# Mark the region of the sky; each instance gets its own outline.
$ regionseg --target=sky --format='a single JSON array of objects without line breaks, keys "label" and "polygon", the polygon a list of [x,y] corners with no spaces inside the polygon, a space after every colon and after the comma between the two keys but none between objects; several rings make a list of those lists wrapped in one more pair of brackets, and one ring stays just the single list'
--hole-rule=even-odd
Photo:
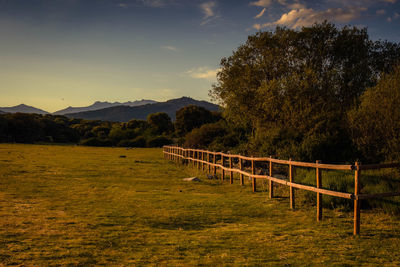
[{"label": "sky", "polygon": [[277,25],[296,29],[326,20],[334,23],[339,27],[346,25],[366,27],[372,40],[382,39],[400,43],[400,0],[356,0],[350,1],[336,0],[314,1],[288,0],[74,0],[0,0],[0,107],[13,106],[22,103],[53,112],[69,106],[87,106],[96,101],[122,102],[146,99],[161,101],[186,96],[201,100],[210,100],[208,93],[214,83],[221,58],[230,56],[237,47],[245,42],[248,36],[259,31],[273,31]]}]

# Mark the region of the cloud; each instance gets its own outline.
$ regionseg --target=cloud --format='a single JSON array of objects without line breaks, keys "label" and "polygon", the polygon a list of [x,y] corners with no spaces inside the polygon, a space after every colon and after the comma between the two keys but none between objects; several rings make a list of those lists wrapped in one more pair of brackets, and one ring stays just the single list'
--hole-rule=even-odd
[{"label": "cloud", "polygon": [[127,8],[130,6],[128,4],[124,3],[120,3],[116,5],[119,7],[123,8]]},{"label": "cloud", "polygon": [[200,5],[201,8],[203,13],[204,13],[204,19],[205,19],[215,16],[213,8],[216,6],[215,2],[211,1],[210,2],[206,2]]},{"label": "cloud", "polygon": [[221,70],[219,69],[211,69],[207,67],[197,67],[199,68],[192,69],[185,72],[186,75],[188,75],[193,78],[198,79],[205,79],[209,81],[215,81],[216,79],[216,74]]},{"label": "cloud", "polygon": [[167,45],[168,46],[164,46],[160,47],[163,48],[163,49],[176,52],[178,49],[176,47]]},{"label": "cloud", "polygon": [[400,14],[396,12],[395,12],[393,16],[392,17],[388,17],[387,20],[388,22],[392,22],[393,20],[397,20],[400,16]]},{"label": "cloud", "polygon": [[364,7],[347,7],[346,9],[338,8],[330,8],[322,11],[318,11],[311,8],[294,9],[282,15],[281,18],[273,22],[262,24],[256,24],[252,27],[258,30],[270,26],[281,25],[286,26],[292,28],[297,28],[305,26],[311,26],[312,24],[326,20],[333,22],[346,23],[351,21],[360,17],[361,13],[367,9]]},{"label": "cloud", "polygon": [[377,15],[381,15],[385,14],[385,10],[383,9],[379,9],[381,10],[377,10],[376,13]]},{"label": "cloud", "polygon": [[287,4],[286,6],[291,9],[304,9],[307,7],[303,4],[297,3],[293,3],[291,4]]},{"label": "cloud", "polygon": [[263,9],[259,14],[254,17],[256,19],[257,19],[263,16],[266,10],[266,8],[263,8]]},{"label": "cloud", "polygon": [[269,7],[272,3],[272,1],[270,0],[259,0],[255,2],[251,2],[250,5],[254,6],[265,7]]},{"label": "cloud", "polygon": [[165,0],[140,0],[141,3],[147,6],[154,7],[162,7],[166,5],[167,4]]},{"label": "cloud", "polygon": [[216,6],[216,2],[214,1],[208,1],[210,2],[205,2],[200,5],[201,10],[204,15],[203,19],[200,25],[203,25],[207,24],[217,18],[219,18],[220,17],[216,14],[215,13],[214,9]]}]

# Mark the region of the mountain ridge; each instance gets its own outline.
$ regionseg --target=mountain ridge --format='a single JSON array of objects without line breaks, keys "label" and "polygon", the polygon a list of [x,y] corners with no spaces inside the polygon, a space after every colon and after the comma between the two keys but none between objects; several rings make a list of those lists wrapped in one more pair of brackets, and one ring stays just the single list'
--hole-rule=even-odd
[{"label": "mountain ridge", "polygon": [[20,105],[9,107],[0,107],[0,111],[2,111],[5,113],[18,113],[16,112],[25,113],[33,113],[45,115],[46,114],[51,114],[48,112],[43,110],[30,106],[24,104],[20,104]]},{"label": "mountain ridge", "polygon": [[141,100],[130,101],[124,102],[112,102],[104,101],[106,102],[97,101],[92,104],[93,105],[82,107],[72,107],[70,106],[64,109],[55,112],[51,114],[55,115],[64,115],[72,113],[76,113],[89,111],[98,110],[111,107],[118,106],[138,106],[148,104],[157,103],[157,101],[151,100],[143,99]]},{"label": "mountain ridge", "polygon": [[172,120],[175,120],[175,114],[177,110],[186,106],[191,105],[195,105],[203,107],[211,111],[216,111],[221,109],[218,105],[205,101],[196,100],[189,97],[180,97],[182,98],[172,99],[164,102],[160,102],[138,106],[131,107],[127,106],[118,106],[106,108],[98,110],[74,113],[65,114],[66,117],[75,118],[93,120],[115,121],[126,122],[132,119],[138,119],[145,120],[149,114],[160,112],[165,112],[170,116]]}]

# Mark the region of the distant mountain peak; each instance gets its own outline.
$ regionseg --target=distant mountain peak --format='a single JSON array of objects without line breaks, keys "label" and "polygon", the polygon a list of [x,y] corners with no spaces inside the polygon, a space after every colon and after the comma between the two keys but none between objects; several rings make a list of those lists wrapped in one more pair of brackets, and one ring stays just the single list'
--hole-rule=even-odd
[{"label": "distant mountain peak", "polygon": [[0,110],[7,113],[18,113],[16,112],[24,113],[28,113],[45,114],[49,114],[49,112],[24,104],[20,104],[12,107],[0,107]]},{"label": "distant mountain peak", "polygon": [[78,118],[94,120],[115,121],[125,122],[134,119],[140,119],[145,120],[149,114],[160,112],[164,112],[168,114],[173,120],[175,119],[176,111],[186,106],[191,105],[195,105],[203,107],[211,111],[215,111],[221,109],[218,105],[205,101],[199,101],[189,97],[180,97],[182,98],[171,99],[167,101],[163,102],[150,103],[145,105],[135,106],[121,105],[102,109],[83,112],[73,113],[69,113],[65,115],[73,118]]},{"label": "distant mountain peak", "polygon": [[153,100],[149,100],[141,99],[143,100],[138,100],[125,102],[121,103],[122,102],[115,102],[99,101],[95,101],[92,105],[84,107],[70,107],[57,111],[52,114],[56,115],[63,115],[82,112],[93,111],[111,107],[120,106],[131,106],[129,107],[144,105],[153,103],[157,103],[158,102]]}]

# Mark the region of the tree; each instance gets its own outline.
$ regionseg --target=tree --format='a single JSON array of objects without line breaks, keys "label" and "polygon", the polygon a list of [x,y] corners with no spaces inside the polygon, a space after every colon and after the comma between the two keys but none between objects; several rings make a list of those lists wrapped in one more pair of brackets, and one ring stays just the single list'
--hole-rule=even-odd
[{"label": "tree", "polygon": [[173,129],[173,125],[171,119],[166,112],[159,112],[159,113],[154,113],[149,115],[148,114],[147,121],[150,127],[155,134],[166,134],[171,133]]},{"label": "tree", "polygon": [[194,128],[198,128],[204,124],[213,122],[214,118],[213,114],[208,110],[202,107],[193,105],[189,105],[180,109],[176,112],[175,131],[179,136],[183,136],[188,133],[192,131]]},{"label": "tree", "polygon": [[129,121],[126,124],[126,128],[131,129],[145,129],[147,125],[147,122],[143,120],[133,119]]},{"label": "tree", "polygon": [[377,161],[392,160],[400,161],[400,66],[397,66],[392,73],[384,75],[375,87],[370,88],[365,92],[361,98],[361,105],[349,112],[349,120],[352,131],[352,136],[355,144],[360,151],[364,161],[376,163]]},{"label": "tree", "polygon": [[[280,157],[290,157],[302,160],[313,160],[317,159],[331,161],[351,157],[350,139],[343,121],[346,117],[347,111],[357,104],[366,87],[373,86],[379,78],[380,72],[400,58],[400,50],[388,44],[379,45],[370,41],[366,29],[345,27],[338,29],[332,24],[326,22],[296,31],[278,26],[274,32],[260,32],[248,37],[246,44],[242,45],[230,57],[221,59],[221,70],[217,75],[218,80],[211,90],[210,95],[220,102],[225,109],[227,121],[247,128],[250,136],[250,148]],[[383,55],[391,59],[387,65],[383,64],[377,59]]]}]

